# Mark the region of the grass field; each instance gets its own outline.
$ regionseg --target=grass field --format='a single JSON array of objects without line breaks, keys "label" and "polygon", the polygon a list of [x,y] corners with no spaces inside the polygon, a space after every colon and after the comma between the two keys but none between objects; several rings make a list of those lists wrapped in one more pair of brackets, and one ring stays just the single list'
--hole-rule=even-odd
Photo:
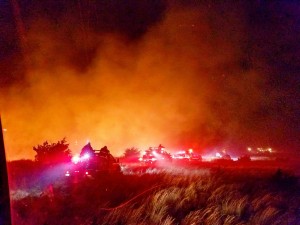
[{"label": "grass field", "polygon": [[15,181],[11,175],[12,192],[12,201],[13,223],[19,225],[28,224],[32,225],[39,224],[140,224],[162,224],[166,225],[177,224],[187,225],[192,224],[259,224],[263,225],[278,224],[300,224],[300,193],[298,181],[298,177],[289,172],[271,167],[259,168],[255,167],[213,166],[200,166],[187,168],[174,166],[169,168],[134,168],[126,167],[123,174],[108,175],[102,174],[97,177],[78,180],[68,180],[64,177],[57,176],[57,169],[51,169],[55,171],[51,178],[49,170],[33,174],[34,167],[30,174],[24,175],[22,181]]}]

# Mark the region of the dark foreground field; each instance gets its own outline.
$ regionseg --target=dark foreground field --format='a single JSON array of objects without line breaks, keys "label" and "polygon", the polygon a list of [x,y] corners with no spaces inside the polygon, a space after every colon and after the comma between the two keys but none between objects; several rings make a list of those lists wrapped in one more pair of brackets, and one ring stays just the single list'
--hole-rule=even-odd
[{"label": "dark foreground field", "polygon": [[177,224],[215,224],[263,224],[267,225],[300,224],[300,191],[297,177],[284,169],[280,170],[274,167],[268,168],[212,166],[186,168],[173,166],[172,168],[159,169],[155,168],[125,168],[124,174],[108,175],[103,174],[93,179],[89,178],[81,180],[68,180],[58,175],[62,168],[46,170],[41,172],[34,172],[34,167],[28,177],[23,174],[22,179],[13,179],[19,173],[15,171],[11,177],[11,187],[13,223],[19,225],[28,224],[32,225],[39,224],[55,225],[60,224],[151,224],[162,224],[166,225]]}]

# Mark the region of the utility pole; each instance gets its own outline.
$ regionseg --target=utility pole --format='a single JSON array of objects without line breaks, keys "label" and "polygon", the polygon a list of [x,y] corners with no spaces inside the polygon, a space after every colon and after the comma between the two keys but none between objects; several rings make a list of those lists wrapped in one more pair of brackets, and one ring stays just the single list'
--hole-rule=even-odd
[{"label": "utility pole", "polygon": [[0,119],[0,224],[3,225],[11,225],[11,218],[10,201],[9,186],[8,181],[8,177],[6,161],[5,150],[4,142],[2,125],[1,120],[1,116]]}]

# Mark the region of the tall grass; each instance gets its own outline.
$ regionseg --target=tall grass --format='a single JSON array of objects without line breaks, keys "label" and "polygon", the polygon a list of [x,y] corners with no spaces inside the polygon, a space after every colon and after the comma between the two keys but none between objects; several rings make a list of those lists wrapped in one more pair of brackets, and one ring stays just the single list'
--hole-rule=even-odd
[{"label": "tall grass", "polygon": [[46,192],[39,197],[31,196],[14,200],[13,205],[14,224],[108,224],[160,224],[164,225],[179,224],[185,225],[194,224],[224,224],[228,225],[241,224],[300,224],[300,192],[297,178],[291,175],[287,176],[278,175],[276,170],[263,171],[259,170],[205,169],[198,169],[190,170],[177,168],[173,170],[166,169],[158,170],[132,171],[124,175],[107,176],[103,175],[93,179],[87,179],[75,184],[66,182],[55,185],[52,196]]}]

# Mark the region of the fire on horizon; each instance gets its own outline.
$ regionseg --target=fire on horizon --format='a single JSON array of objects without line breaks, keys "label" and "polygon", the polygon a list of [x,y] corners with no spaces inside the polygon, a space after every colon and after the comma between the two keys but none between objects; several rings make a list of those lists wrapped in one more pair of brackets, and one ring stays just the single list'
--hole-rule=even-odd
[{"label": "fire on horizon", "polygon": [[0,104],[8,159],[33,158],[34,153],[32,147],[47,140],[56,141],[66,137],[72,151],[77,152],[89,139],[96,148],[107,145],[115,155],[121,154],[127,147],[135,146],[144,149],[162,142],[169,149],[176,148],[204,149],[214,146],[270,146],[284,150],[299,150],[300,116],[300,79],[298,74],[300,70],[300,47],[300,5],[294,1],[228,1],[224,2],[206,1],[119,1],[115,0],[107,1],[69,0],[59,1],[5,0],[0,3],[0,15],[4,15],[0,22]]}]

